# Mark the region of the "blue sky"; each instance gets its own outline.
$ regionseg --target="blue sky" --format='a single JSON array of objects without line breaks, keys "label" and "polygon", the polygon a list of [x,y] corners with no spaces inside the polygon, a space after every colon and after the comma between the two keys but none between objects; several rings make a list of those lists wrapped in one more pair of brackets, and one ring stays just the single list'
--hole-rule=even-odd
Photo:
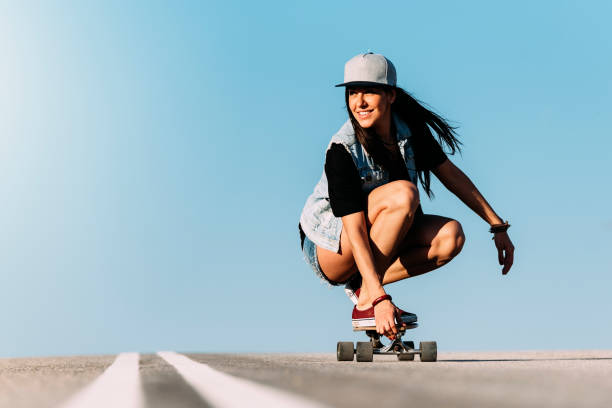
[{"label": "blue sky", "polygon": [[463,252],[444,269],[388,287],[400,307],[418,314],[422,326],[413,333],[416,340],[438,340],[439,350],[608,349],[612,342],[610,288],[612,230],[610,172],[612,92],[612,30],[607,20],[612,11],[609,2],[523,1],[502,4],[482,1],[389,2],[384,10],[362,1],[312,2],[294,5],[283,2],[31,2],[5,2],[0,8],[0,316],[4,335],[0,339],[1,356],[53,355],[170,349],[188,351],[334,351],[337,340],[358,339],[350,330],[351,305],[341,289],[326,289],[303,261],[296,229],[300,210],[322,173],[325,146],[346,119],[342,90],[332,87],[342,79],[344,61],[367,49],[387,55],[397,67],[399,84],[459,126],[464,153],[451,159],[469,175],[495,209],[513,225],[509,231],[517,249],[515,267],[503,278],[486,224],[436,182],[436,200],[423,202],[424,211],[460,220],[468,237]]}]

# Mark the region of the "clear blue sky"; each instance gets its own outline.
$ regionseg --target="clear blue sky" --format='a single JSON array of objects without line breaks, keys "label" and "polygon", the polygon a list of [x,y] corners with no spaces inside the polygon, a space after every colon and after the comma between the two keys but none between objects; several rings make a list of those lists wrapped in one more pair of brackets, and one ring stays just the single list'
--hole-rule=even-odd
[{"label": "clear blue sky", "polygon": [[611,348],[612,218],[610,211],[612,80],[612,5],[603,1],[518,1],[504,4],[485,1],[387,2],[384,7],[363,1],[321,2],[130,2],[13,2],[0,5],[0,328],[0,356],[15,356],[160,350],[229,351],[334,351],[336,341],[355,339],[350,327],[351,305],[341,289],[326,289],[302,260],[297,231],[299,212],[322,172],[325,146],[346,118],[342,90],[332,86],[342,80],[344,61],[367,49],[387,55],[397,67],[399,84],[458,125],[465,152],[452,160],[471,177],[496,211],[512,223],[510,234],[516,246],[516,263],[509,275],[502,278],[487,225],[436,182],[436,200],[423,202],[424,211],[456,218],[462,223],[468,239],[461,255],[444,268],[388,288],[401,307],[418,314],[422,326],[413,333],[416,340],[438,340],[439,350],[486,350]]}]

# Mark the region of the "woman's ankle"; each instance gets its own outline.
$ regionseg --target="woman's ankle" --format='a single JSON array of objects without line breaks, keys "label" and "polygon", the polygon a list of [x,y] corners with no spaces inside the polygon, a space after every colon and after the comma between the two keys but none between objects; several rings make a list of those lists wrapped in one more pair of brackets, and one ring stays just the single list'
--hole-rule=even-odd
[{"label": "woman's ankle", "polygon": [[372,302],[374,299],[370,296],[368,291],[367,290],[364,286],[362,286],[360,291],[358,300],[357,307],[360,310],[364,310],[369,308],[372,307]]}]

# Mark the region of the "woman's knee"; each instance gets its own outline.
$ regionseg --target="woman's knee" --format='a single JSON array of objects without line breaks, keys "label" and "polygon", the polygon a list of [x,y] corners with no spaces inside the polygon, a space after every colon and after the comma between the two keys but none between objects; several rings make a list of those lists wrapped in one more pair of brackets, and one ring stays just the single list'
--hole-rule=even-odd
[{"label": "woman's knee", "polygon": [[419,204],[419,194],[417,186],[412,182],[405,180],[399,180],[394,182],[393,183],[393,188],[386,198],[386,204],[387,208],[397,211],[402,211],[412,215],[414,214]]},{"label": "woman's knee", "polygon": [[465,236],[461,224],[455,220],[451,220],[444,225],[440,230],[436,238],[437,242],[435,246],[436,248],[436,257],[439,263],[442,264],[447,263],[460,253],[465,243]]}]

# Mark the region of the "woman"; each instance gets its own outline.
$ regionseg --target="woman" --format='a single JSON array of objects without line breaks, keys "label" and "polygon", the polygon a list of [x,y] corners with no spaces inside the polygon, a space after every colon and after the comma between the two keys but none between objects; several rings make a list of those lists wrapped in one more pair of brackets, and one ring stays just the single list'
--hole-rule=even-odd
[{"label": "woman", "polygon": [[384,290],[384,285],[431,271],[449,262],[461,251],[465,239],[460,223],[447,217],[422,214],[417,184],[419,180],[428,197],[432,195],[430,188],[430,172],[434,173],[444,185],[490,225],[503,275],[512,267],[514,248],[507,232],[509,225],[498,216],[466,175],[449,160],[432,134],[432,128],[439,139],[454,155],[460,144],[452,128],[440,117],[427,109],[396,85],[396,75],[394,65],[381,54],[359,54],[346,63],[343,85],[349,119],[333,137],[327,149],[324,174],[304,205],[299,224],[301,244],[306,260],[321,279],[333,285],[345,284],[347,293],[355,303],[352,316],[353,326],[376,326],[376,331],[393,339],[397,333],[396,323],[403,325],[417,321],[415,316],[396,307]]}]

